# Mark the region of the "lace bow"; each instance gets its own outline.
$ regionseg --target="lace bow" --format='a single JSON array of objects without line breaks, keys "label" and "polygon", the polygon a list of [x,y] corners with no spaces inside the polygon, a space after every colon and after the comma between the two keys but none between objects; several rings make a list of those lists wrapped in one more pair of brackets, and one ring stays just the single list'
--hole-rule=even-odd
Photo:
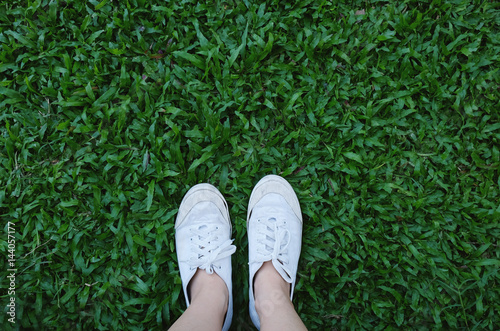
[{"label": "lace bow", "polygon": [[258,230],[261,235],[257,242],[261,243],[257,250],[260,256],[257,260],[257,262],[265,262],[271,260],[274,266],[283,278],[290,283],[293,281],[290,275],[292,274],[288,266],[288,262],[287,249],[290,242],[290,232],[282,225],[286,225],[286,221],[278,221],[274,218],[270,218],[266,220],[260,220],[256,221],[260,224]]},{"label": "lace bow", "polygon": [[221,268],[219,261],[235,253],[236,247],[232,244],[233,240],[229,239],[221,243],[220,242],[218,237],[219,227],[214,225],[208,226],[204,225],[202,226],[194,227],[189,230],[192,232],[191,240],[193,244],[192,247],[191,257],[187,262],[192,270],[198,268],[206,270],[207,273],[211,274],[214,272],[214,268]]}]

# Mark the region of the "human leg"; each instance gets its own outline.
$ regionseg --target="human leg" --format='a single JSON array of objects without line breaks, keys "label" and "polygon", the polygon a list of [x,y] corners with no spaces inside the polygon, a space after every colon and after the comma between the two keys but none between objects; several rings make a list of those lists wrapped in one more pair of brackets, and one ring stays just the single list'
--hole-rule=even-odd
[{"label": "human leg", "polygon": [[222,278],[215,273],[211,274],[206,273],[204,270],[198,269],[190,282],[188,291],[190,299],[190,305],[177,321],[175,322],[169,330],[173,331],[184,330],[221,330],[223,325],[225,314],[226,314],[229,300],[229,294],[228,289]]},{"label": "human leg", "polygon": [[295,310],[290,297],[290,284],[286,282],[276,270],[270,261],[266,261],[256,274],[254,280],[255,308],[260,320],[261,330],[287,330],[292,331],[297,330],[307,330],[305,326]]}]

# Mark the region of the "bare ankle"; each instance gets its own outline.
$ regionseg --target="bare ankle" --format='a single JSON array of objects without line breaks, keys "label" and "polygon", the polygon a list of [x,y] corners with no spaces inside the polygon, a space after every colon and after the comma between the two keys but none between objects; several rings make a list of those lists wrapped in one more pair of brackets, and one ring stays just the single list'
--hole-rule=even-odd
[{"label": "bare ankle", "polygon": [[220,307],[224,314],[226,313],[229,300],[229,294],[227,286],[220,276],[215,273],[209,274],[204,270],[198,269],[196,273],[191,280],[188,286],[188,291],[190,298],[190,303],[195,304],[199,302],[204,302],[208,300],[210,304]]},{"label": "bare ankle", "polygon": [[261,316],[264,314],[272,314],[272,313],[277,305],[291,304],[290,295],[290,284],[286,282],[276,270],[270,261],[263,263],[263,265],[256,274],[254,278],[254,289],[255,305],[257,313]]}]

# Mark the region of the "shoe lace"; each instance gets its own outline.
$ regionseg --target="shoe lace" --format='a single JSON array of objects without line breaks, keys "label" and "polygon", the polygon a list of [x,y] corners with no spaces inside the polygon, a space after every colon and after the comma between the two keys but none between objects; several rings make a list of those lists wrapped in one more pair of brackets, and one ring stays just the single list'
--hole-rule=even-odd
[{"label": "shoe lace", "polygon": [[287,221],[279,220],[273,217],[272,217],[265,220],[258,219],[257,222],[259,223],[258,232],[263,235],[256,241],[261,244],[257,248],[260,258],[257,259],[257,262],[265,262],[271,260],[277,270],[286,281],[292,282],[291,274],[292,274],[288,266],[288,260],[287,249],[290,242],[290,231],[284,227]]},{"label": "shoe lace", "polygon": [[207,274],[212,274],[214,272],[214,268],[221,268],[219,261],[233,254],[236,250],[236,246],[232,245],[233,240],[229,239],[221,243],[218,236],[219,231],[219,227],[215,225],[201,225],[201,226],[190,227],[192,245],[191,246],[191,257],[187,262],[191,269],[195,269],[198,268],[206,270]]}]

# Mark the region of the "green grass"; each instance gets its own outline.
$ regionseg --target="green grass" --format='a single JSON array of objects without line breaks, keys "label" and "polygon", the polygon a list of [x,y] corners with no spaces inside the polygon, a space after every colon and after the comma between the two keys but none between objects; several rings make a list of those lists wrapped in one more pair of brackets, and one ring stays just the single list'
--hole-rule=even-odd
[{"label": "green grass", "polygon": [[[500,326],[500,176],[500,4],[496,1],[332,1],[236,1],[122,1],[11,1],[0,4],[0,175],[1,261],[0,326],[22,329],[166,329],[185,310],[174,244],[174,219],[182,197],[192,185],[206,181],[218,187],[229,203],[237,252],[232,257],[235,307],[233,330],[253,329],[248,314],[246,208],[252,187],[264,174],[281,174],[295,187],[304,215],[304,237],[294,304],[305,323],[311,330],[364,329],[432,329],[495,330]],[[7,322],[7,221],[16,223],[16,325]]]}]

